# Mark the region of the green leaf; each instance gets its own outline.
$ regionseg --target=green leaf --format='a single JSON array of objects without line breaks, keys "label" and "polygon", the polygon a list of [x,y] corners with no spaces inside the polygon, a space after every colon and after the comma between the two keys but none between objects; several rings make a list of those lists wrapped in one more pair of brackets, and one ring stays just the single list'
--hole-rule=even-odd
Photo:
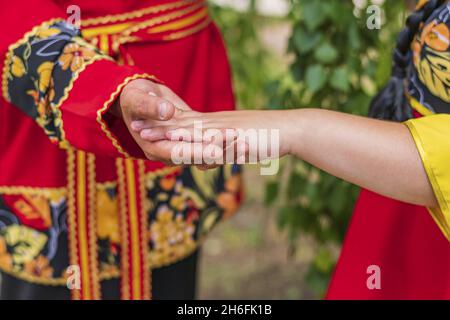
[{"label": "green leaf", "polygon": [[273,204],[276,199],[278,195],[279,183],[276,181],[271,181],[266,184],[265,203],[265,204],[269,206],[269,205]]},{"label": "green leaf", "polygon": [[313,49],[321,42],[323,37],[321,33],[316,32],[308,33],[305,31],[299,25],[294,31],[293,37],[293,41],[296,49],[300,54],[305,54],[309,52]]},{"label": "green leaf", "polygon": [[316,50],[314,54],[314,57],[320,62],[325,64],[329,64],[334,62],[338,57],[339,54],[336,48],[334,48],[329,42],[325,42],[319,46]]},{"label": "green leaf", "polygon": [[342,181],[337,180],[331,193],[328,199],[328,203],[331,210],[335,216],[340,216],[345,208],[345,207],[347,199],[347,191],[345,187],[343,186]]},{"label": "green leaf", "polygon": [[329,250],[322,248],[319,252],[315,258],[314,263],[316,267],[320,272],[325,274],[330,272],[334,266],[334,262],[330,253]]},{"label": "green leaf", "polygon": [[330,83],[331,87],[337,90],[344,92],[348,92],[350,88],[349,76],[346,67],[339,67],[333,71],[330,79]]},{"label": "green leaf", "polygon": [[326,19],[326,12],[323,8],[321,1],[313,0],[315,1],[304,2],[302,9],[302,17],[309,31],[313,31],[319,27]]},{"label": "green leaf", "polygon": [[291,174],[289,178],[287,190],[287,195],[288,199],[293,199],[297,197],[302,193],[305,183],[304,179],[298,174],[298,173],[295,172],[291,173]]},{"label": "green leaf", "polygon": [[323,88],[326,82],[326,77],[327,77],[325,69],[320,65],[316,64],[316,65],[309,66],[306,71],[306,75],[305,78],[308,89],[314,93],[315,93]]}]

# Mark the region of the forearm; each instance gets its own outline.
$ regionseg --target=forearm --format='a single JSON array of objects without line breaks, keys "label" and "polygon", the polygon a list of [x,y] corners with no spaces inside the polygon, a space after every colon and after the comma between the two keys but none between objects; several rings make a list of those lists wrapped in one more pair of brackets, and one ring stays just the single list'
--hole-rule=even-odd
[{"label": "forearm", "polygon": [[291,121],[288,140],[290,153],[340,178],[383,195],[405,202],[433,207],[437,205],[436,200],[421,161],[419,154],[409,131],[404,124],[382,121],[319,109],[301,109],[287,112],[293,113],[288,117]]}]

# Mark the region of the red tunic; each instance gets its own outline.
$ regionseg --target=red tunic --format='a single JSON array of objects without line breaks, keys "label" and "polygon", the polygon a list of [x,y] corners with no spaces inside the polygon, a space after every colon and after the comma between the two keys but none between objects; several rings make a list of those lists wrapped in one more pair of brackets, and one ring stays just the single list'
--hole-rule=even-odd
[{"label": "red tunic", "polygon": [[[448,241],[442,233],[426,208],[407,204],[387,198],[363,189],[357,203],[344,243],[341,255],[332,279],[327,296],[328,299],[450,299],[450,247]],[[380,289],[373,288],[373,282],[369,277],[373,274],[373,270],[367,269],[371,266],[378,266],[380,271]]]},{"label": "red tunic", "polygon": [[[92,1],[40,0],[36,1],[12,1],[2,4],[0,23],[3,31],[0,41],[0,59],[2,74],[2,96],[0,103],[0,269],[17,277],[41,284],[66,285],[66,277],[81,274],[81,287],[73,292],[73,298],[99,298],[99,280],[122,276],[122,298],[148,298],[150,269],[173,263],[192,253],[213,225],[236,210],[239,199],[239,171],[237,167],[225,167],[205,175],[193,169],[165,168],[161,163],[146,161],[121,121],[110,116],[107,112],[119,95],[124,85],[135,78],[157,79],[163,82],[195,109],[202,111],[230,110],[234,108],[229,66],[219,31],[209,18],[205,0],[134,0]],[[67,7],[76,4],[81,10],[81,35],[64,21]]]}]

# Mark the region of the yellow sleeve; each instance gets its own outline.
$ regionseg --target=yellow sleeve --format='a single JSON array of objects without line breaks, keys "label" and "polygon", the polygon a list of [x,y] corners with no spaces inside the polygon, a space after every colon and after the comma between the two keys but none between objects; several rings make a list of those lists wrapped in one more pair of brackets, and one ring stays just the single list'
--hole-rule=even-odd
[{"label": "yellow sleeve", "polygon": [[439,208],[429,208],[430,213],[441,230],[450,242],[450,114],[437,114],[421,118],[413,119],[405,122],[411,133],[418,149],[428,177],[439,205]]}]

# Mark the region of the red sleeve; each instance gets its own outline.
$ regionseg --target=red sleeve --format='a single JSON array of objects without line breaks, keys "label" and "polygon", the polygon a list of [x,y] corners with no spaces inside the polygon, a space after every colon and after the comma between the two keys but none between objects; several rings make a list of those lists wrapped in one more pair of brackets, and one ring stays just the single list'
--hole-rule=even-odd
[{"label": "red sleeve", "polygon": [[120,66],[109,57],[87,42],[80,35],[80,31],[64,20],[67,15],[50,0],[39,1],[9,1],[1,6],[0,25],[2,30],[7,30],[0,39],[0,58],[2,62],[2,97],[34,120],[45,132],[51,141],[62,148],[71,147],[93,153],[116,157],[121,156],[143,157],[143,153],[131,137],[122,120],[109,117],[108,110],[120,94],[122,89],[129,81],[139,78],[156,79],[134,67]]}]

